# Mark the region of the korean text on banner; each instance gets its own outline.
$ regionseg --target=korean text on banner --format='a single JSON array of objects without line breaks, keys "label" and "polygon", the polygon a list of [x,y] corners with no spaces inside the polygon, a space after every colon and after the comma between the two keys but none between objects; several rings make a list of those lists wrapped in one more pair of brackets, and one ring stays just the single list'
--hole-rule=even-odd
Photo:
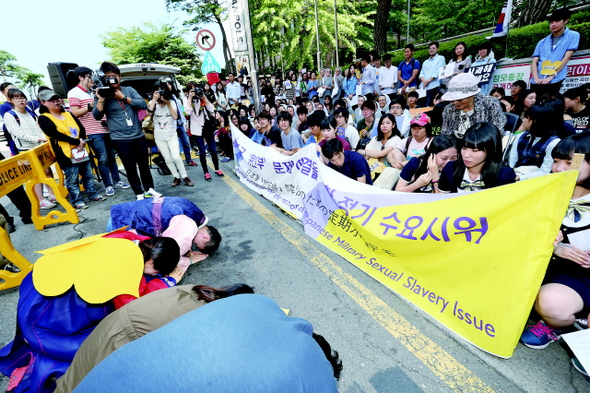
[{"label": "korean text on banner", "polygon": [[360,183],[339,174],[321,163],[312,145],[289,157],[283,156],[273,149],[258,145],[239,133],[233,133],[237,174],[244,183],[302,221],[307,234],[337,253],[377,280],[422,309],[448,328],[477,347],[501,357],[511,357],[523,330],[551,256],[555,239],[573,191],[578,172],[568,172],[549,175],[514,184],[468,194],[420,194],[391,192]]}]

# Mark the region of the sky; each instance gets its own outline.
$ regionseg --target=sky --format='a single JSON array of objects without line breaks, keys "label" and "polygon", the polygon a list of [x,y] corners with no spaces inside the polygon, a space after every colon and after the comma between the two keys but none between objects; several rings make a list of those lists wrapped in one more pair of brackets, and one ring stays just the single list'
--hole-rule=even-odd
[{"label": "sky", "polygon": [[[189,19],[188,14],[180,11],[166,12],[165,0],[0,0],[0,48],[16,57],[16,64],[30,69],[36,73],[43,74],[46,85],[50,83],[47,71],[47,64],[54,62],[69,62],[95,69],[104,61],[109,59],[107,51],[101,44],[100,35],[120,27],[140,26],[146,22],[169,22],[182,28],[182,21]],[[216,45],[211,54],[223,68],[225,64],[222,49],[222,40],[220,30],[216,24],[203,25],[215,35]],[[191,31],[185,34],[185,39],[191,43],[195,40],[196,32]],[[198,49],[202,59],[205,53]]]}]

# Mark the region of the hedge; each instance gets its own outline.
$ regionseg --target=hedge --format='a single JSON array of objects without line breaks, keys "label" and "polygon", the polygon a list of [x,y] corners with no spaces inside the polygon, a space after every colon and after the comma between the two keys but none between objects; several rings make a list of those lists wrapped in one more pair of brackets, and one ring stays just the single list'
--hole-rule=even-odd
[{"label": "hedge", "polygon": [[[520,28],[510,29],[508,37],[508,57],[517,59],[531,57],[538,41],[550,34],[549,26],[549,22],[546,21]],[[454,48],[458,42],[464,41],[467,46],[467,54],[471,55],[474,60],[476,54],[476,46],[485,41],[487,36],[491,35],[491,31],[481,35],[475,35],[463,37],[452,41],[445,42],[440,44],[439,54],[445,57],[447,62],[451,59],[454,53]],[[573,15],[568,24],[569,28],[580,33],[580,42],[579,49],[590,49],[590,11],[581,11]],[[492,45],[496,59],[505,58],[506,38],[491,39]],[[414,58],[421,61],[428,58],[428,47],[421,47],[414,52]],[[393,65],[398,66],[404,59],[403,51],[391,52]]]}]

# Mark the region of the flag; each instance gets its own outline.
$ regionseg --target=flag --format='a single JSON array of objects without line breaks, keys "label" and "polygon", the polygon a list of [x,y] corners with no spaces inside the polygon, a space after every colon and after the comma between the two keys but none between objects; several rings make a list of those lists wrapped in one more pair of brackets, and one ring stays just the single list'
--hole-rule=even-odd
[{"label": "flag", "polygon": [[504,4],[495,30],[492,36],[486,37],[487,39],[506,36],[508,33],[509,25],[511,18],[512,0],[507,0]]}]

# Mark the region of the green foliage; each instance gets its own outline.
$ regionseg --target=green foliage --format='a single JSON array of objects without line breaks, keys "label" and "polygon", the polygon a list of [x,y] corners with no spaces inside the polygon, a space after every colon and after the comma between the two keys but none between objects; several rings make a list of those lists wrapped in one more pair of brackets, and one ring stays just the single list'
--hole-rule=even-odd
[{"label": "green foliage", "polygon": [[118,28],[101,36],[103,46],[107,48],[113,62],[117,64],[144,63],[158,63],[176,66],[181,69],[181,76],[186,76],[192,78],[198,78],[202,76],[201,67],[201,61],[197,53],[196,44],[189,44],[182,36],[183,31],[178,31],[172,24],[165,23],[160,26],[150,22],[141,27]]},{"label": "green foliage", "polygon": [[[300,68],[307,64],[314,64],[316,57],[316,31],[314,7],[314,3],[307,0],[251,0],[250,4],[252,21],[254,45],[256,51],[266,51],[265,56],[276,57],[283,62],[285,68]],[[338,31],[340,47],[347,47],[347,51],[354,53],[359,46],[372,46],[372,30],[367,24],[367,18],[374,14],[376,6],[375,0],[362,2],[365,8],[370,7],[372,11],[363,12],[352,2],[341,0],[336,0],[338,13]],[[334,0],[318,0],[318,18],[320,42],[320,49],[324,62],[333,57],[335,45],[334,18]]]},{"label": "green foliage", "polygon": [[411,12],[411,25],[410,36],[419,42],[424,42],[453,36],[489,27],[495,26],[501,9],[503,5],[504,0],[469,1],[449,0],[417,0],[413,5]]},{"label": "green foliage", "polygon": [[0,72],[5,82],[7,77],[14,77],[16,72],[21,68],[15,63],[17,59],[13,55],[6,51],[0,49]]},{"label": "green foliage", "polygon": [[[549,22],[546,21],[520,28],[511,29],[507,38],[508,44],[508,57],[513,58],[524,58],[531,57],[538,42],[545,37],[550,34],[549,26]],[[440,44],[439,52],[448,62],[454,53],[454,48],[457,43],[463,40],[467,45],[467,54],[475,58],[477,45],[487,40],[484,36],[488,36],[492,33],[489,32],[481,35],[473,35],[446,42]],[[570,29],[580,33],[580,40],[579,49],[590,49],[590,12],[581,12],[573,15],[568,26]],[[505,56],[506,38],[492,39],[492,46],[497,60]],[[422,46],[413,53],[415,58],[421,61],[428,57],[428,50],[426,46]],[[404,59],[403,50],[392,52],[392,64],[399,65]]]},{"label": "green foliage", "polygon": [[17,67],[19,68],[15,75],[17,79],[16,84],[21,89],[28,91],[30,97],[35,97],[35,88],[44,84],[43,75],[32,72],[30,69],[23,67]]}]

